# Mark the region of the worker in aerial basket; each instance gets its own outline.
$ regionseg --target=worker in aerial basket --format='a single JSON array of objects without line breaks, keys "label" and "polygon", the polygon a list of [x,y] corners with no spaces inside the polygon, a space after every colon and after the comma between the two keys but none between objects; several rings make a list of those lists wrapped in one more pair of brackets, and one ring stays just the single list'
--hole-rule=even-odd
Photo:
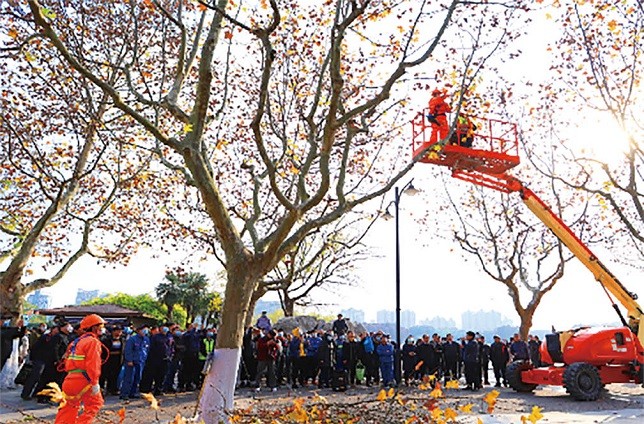
[{"label": "worker in aerial basket", "polygon": [[427,117],[432,126],[432,133],[430,139],[430,143],[435,143],[446,138],[449,132],[449,127],[446,114],[452,111],[450,105],[445,102],[446,94],[440,90],[436,89],[432,92],[432,96],[429,102],[429,113]]},{"label": "worker in aerial basket", "polygon": [[[105,332],[105,322],[99,315],[91,314],[81,319],[80,330],[84,333],[70,344],[66,353],[65,366],[66,376],[62,386],[65,399],[56,416],[55,424],[87,424],[92,423],[104,403],[99,384],[102,363],[101,358],[102,345],[99,338]],[[78,417],[79,408],[82,403],[84,407],[83,413]]]}]

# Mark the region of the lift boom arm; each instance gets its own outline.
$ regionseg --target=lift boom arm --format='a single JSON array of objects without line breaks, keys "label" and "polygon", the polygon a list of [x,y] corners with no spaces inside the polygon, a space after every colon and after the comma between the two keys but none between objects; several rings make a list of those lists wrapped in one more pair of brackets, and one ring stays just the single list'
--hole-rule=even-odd
[{"label": "lift boom arm", "polygon": [[[518,192],[521,196],[523,201],[533,214],[543,222],[555,235],[591,272],[597,281],[621,303],[627,311],[629,323],[623,322],[635,332],[639,340],[644,346],[644,325],[640,325],[644,314],[641,307],[636,301],[637,295],[631,292],[601,263],[597,257],[551,209],[531,190],[519,180],[506,174],[498,175],[485,175],[459,170],[453,171],[453,177],[457,178],[500,191],[509,193]],[[615,309],[623,320],[621,313],[615,304]]]}]

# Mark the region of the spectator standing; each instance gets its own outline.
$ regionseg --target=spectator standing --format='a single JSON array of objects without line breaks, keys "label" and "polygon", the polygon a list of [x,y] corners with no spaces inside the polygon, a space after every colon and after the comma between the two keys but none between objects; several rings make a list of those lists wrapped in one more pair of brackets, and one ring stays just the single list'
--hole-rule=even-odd
[{"label": "spectator standing", "polygon": [[459,375],[458,370],[458,366],[460,359],[461,348],[459,344],[453,340],[453,335],[448,333],[446,336],[446,340],[443,344],[443,371],[446,383],[448,380],[458,379]]},{"label": "spectator standing", "polygon": [[490,346],[485,343],[485,338],[482,334],[478,339],[480,356],[481,368],[481,374],[484,385],[489,385],[489,372],[490,350]]},{"label": "spectator standing", "polygon": [[522,340],[520,335],[517,332],[513,337],[513,341],[510,346],[510,352],[512,359],[512,361],[516,361],[521,360],[526,361],[530,359],[527,344]]},{"label": "spectator standing", "polygon": [[500,336],[495,335],[493,339],[494,340],[490,347],[490,357],[496,382],[495,387],[501,387],[502,382],[507,388],[508,384],[506,378],[506,368],[509,361],[509,353],[506,344],[502,342]]},{"label": "spectator standing", "polygon": [[140,397],[139,385],[141,380],[143,369],[145,365],[150,348],[149,329],[147,325],[142,325],[137,328],[136,333],[131,336],[126,342],[124,353],[125,372],[120,392],[120,399],[125,400],[132,399]]},{"label": "spectator standing", "polygon": [[403,375],[405,385],[409,385],[410,380],[413,379],[414,374],[417,361],[416,347],[414,337],[411,335],[409,335],[402,349]]},{"label": "spectator standing", "polygon": [[101,338],[101,342],[109,353],[107,360],[102,366],[100,382],[101,387],[105,387],[106,393],[112,395],[118,395],[118,379],[123,363],[123,353],[125,346],[125,338],[121,325],[116,325],[110,328],[110,332]]},{"label": "spectator standing", "polygon": [[267,385],[272,391],[276,391],[275,370],[275,361],[277,348],[277,344],[275,338],[276,333],[271,330],[264,336],[259,339],[257,343],[257,360],[258,362],[256,378],[256,391],[261,391],[261,380],[264,375],[266,375]]},{"label": "spectator standing", "polygon": [[26,380],[21,393],[21,398],[25,400],[30,400],[35,391],[34,389],[38,384],[41,378],[52,351],[52,345],[51,341],[53,336],[57,334],[59,330],[57,326],[52,328],[52,330],[44,332],[32,347],[30,355],[30,359],[32,362],[32,368]]},{"label": "spectator standing", "polygon": [[528,346],[530,359],[532,363],[535,367],[539,367],[541,365],[540,356],[540,342],[539,337],[534,335],[529,336]]},{"label": "spectator standing", "polygon": [[[45,388],[48,383],[55,382],[61,387],[66,373],[57,369],[60,364],[62,371],[63,367],[61,362],[65,354],[69,342],[70,336],[74,330],[72,325],[63,320],[58,323],[58,331],[52,336],[48,351],[46,353],[45,366],[36,391],[36,394]],[[48,403],[49,399],[45,396],[38,396],[38,403]]]},{"label": "spectator standing", "polygon": [[317,353],[317,360],[319,369],[318,388],[331,388],[331,383],[333,360],[335,347],[332,332],[327,332],[324,336],[323,340],[320,344]]},{"label": "spectator standing", "polygon": [[179,390],[195,391],[198,386],[200,380],[199,355],[201,343],[201,336],[198,330],[199,325],[197,323],[193,323],[188,331],[185,332],[182,337],[185,348],[184,359],[181,371],[184,377],[180,379]]},{"label": "spectator standing", "polygon": [[395,386],[394,367],[394,358],[395,350],[393,345],[389,341],[387,337],[382,337],[379,344],[376,347],[376,352],[378,356],[381,375],[384,386]]},{"label": "spectator standing", "polygon": [[267,315],[267,311],[262,311],[261,315],[258,319],[256,323],[256,327],[263,331],[264,335],[265,334],[272,330],[272,324],[270,319]]},{"label": "spectator standing", "polygon": [[342,314],[338,314],[337,319],[333,322],[332,329],[336,336],[345,335],[348,331],[349,330],[348,325]]},{"label": "spectator standing", "polygon": [[349,378],[349,384],[354,385],[356,384],[356,375],[357,365],[360,355],[360,344],[353,331],[348,331],[346,340],[343,346],[343,360],[345,368],[348,372]]},{"label": "spectator standing", "polygon": [[465,389],[477,390],[480,384],[479,379],[480,360],[479,357],[479,348],[478,343],[474,340],[475,334],[471,331],[467,331],[465,343],[463,350],[463,358],[466,383]]},{"label": "spectator standing", "polygon": [[199,361],[200,379],[199,383],[202,384],[204,375],[201,372],[209,355],[213,352],[216,344],[216,334],[213,329],[208,329],[204,338],[200,342],[200,349],[198,357]]}]

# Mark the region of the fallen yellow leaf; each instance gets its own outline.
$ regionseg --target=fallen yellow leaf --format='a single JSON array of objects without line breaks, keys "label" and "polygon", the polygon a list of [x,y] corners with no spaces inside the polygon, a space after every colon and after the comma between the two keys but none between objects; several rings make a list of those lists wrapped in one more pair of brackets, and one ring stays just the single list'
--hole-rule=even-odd
[{"label": "fallen yellow leaf", "polygon": [[462,412],[467,413],[472,413],[472,410],[473,404],[468,404],[460,406],[459,407],[459,408]]},{"label": "fallen yellow leaf", "polygon": [[445,387],[447,389],[457,389],[459,388],[459,384],[457,380],[451,380],[446,382]]},{"label": "fallen yellow leaf", "polygon": [[143,393],[142,392],[141,397],[149,402],[152,409],[158,410],[159,408],[158,402],[156,398],[150,393]]},{"label": "fallen yellow leaf", "polygon": [[376,400],[381,401],[383,401],[387,399],[387,394],[385,390],[383,389],[381,389],[378,394]]},{"label": "fallen yellow leaf", "polygon": [[444,412],[444,416],[445,420],[449,420],[453,422],[455,422],[458,416],[458,414],[454,409],[447,407]]},{"label": "fallen yellow leaf", "polygon": [[528,417],[527,419],[533,424],[537,423],[537,422],[543,418],[543,414],[541,413],[542,409],[537,406],[533,406],[531,413]]},{"label": "fallen yellow leaf", "polygon": [[388,390],[387,395],[388,396],[386,397],[391,398],[394,396],[395,392],[394,388],[392,387]]}]

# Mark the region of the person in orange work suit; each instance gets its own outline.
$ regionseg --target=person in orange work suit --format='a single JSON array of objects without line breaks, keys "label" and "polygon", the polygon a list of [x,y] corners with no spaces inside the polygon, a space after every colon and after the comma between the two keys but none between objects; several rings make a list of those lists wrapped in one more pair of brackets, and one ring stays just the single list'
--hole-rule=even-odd
[{"label": "person in orange work suit", "polygon": [[428,120],[431,122],[432,132],[430,139],[430,143],[435,143],[446,138],[449,132],[449,127],[446,114],[452,111],[450,105],[445,102],[446,95],[440,90],[436,89],[432,92],[432,96],[429,102],[429,111]]},{"label": "person in orange work suit", "polygon": [[[54,424],[86,424],[93,423],[96,416],[104,403],[100,389],[99,380],[101,369],[101,343],[99,338],[105,329],[105,322],[99,315],[91,314],[81,319],[80,330],[84,332],[81,336],[69,345],[66,355],[65,370],[68,373],[64,380],[62,387],[65,396],[66,402],[58,411]],[[78,416],[79,407],[83,403],[84,409],[82,414]]]}]

